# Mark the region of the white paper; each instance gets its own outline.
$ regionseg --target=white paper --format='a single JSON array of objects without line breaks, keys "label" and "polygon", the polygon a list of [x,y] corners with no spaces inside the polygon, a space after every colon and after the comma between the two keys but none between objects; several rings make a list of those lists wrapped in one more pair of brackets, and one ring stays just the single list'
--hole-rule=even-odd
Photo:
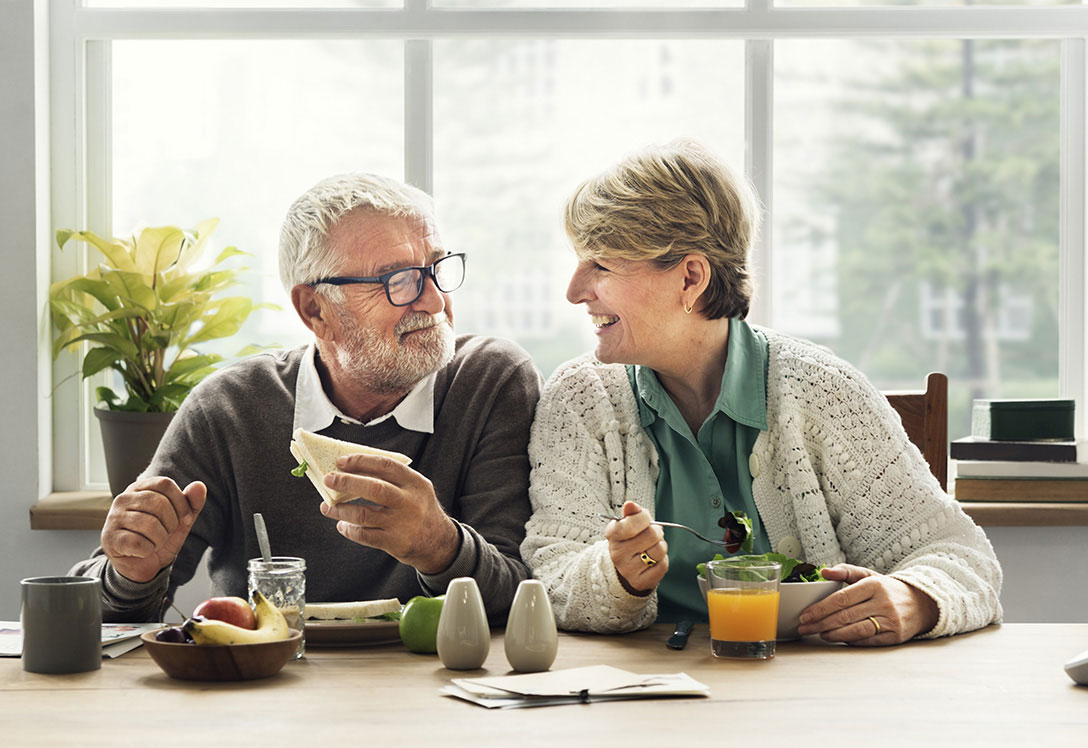
[{"label": "white paper", "polygon": [[478,685],[526,696],[563,696],[576,695],[584,691],[595,694],[627,686],[642,684],[644,676],[605,665],[597,665],[563,670],[505,676],[498,676],[469,679],[453,679],[454,684],[469,690]]},{"label": "white paper", "polygon": [[[104,623],[102,627],[103,656],[111,658],[119,656],[141,645],[140,634],[164,627],[163,623]],[[19,621],[0,621],[0,657],[21,657],[22,649],[22,640],[21,625]]]},{"label": "white paper", "polygon": [[709,688],[684,673],[643,675],[632,673],[609,666],[600,665],[539,673],[452,680],[451,684],[440,689],[442,693],[490,708],[512,708],[593,702],[607,700],[677,696],[709,696]]}]

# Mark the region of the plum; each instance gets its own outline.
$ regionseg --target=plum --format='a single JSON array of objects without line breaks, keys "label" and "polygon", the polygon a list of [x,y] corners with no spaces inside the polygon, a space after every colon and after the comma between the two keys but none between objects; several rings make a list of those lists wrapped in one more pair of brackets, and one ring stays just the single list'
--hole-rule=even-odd
[{"label": "plum", "polygon": [[155,637],[156,641],[171,643],[191,643],[193,639],[179,626],[170,626],[156,632]]}]

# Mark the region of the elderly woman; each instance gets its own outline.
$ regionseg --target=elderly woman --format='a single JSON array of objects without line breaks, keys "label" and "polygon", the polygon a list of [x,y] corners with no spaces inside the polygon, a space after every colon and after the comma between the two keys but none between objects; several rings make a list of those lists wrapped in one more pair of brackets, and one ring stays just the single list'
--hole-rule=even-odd
[{"label": "elderly woman", "polygon": [[[887,401],[861,373],[820,346],[745,323],[752,292],[748,253],[759,224],[759,206],[746,182],[695,142],[679,141],[636,154],[579,187],[566,205],[566,230],[580,261],[566,292],[570,303],[584,304],[598,341],[595,351],[560,366],[548,382],[538,408],[530,445],[532,514],[521,555],[548,588],[560,626],[569,630],[620,632],[683,618],[706,619],[706,608],[695,580],[697,563],[708,560],[715,549],[698,539],[650,524],[653,519],[684,523],[708,536],[720,535],[724,514],[742,510],[751,519],[755,553],[774,551],[828,567],[823,575],[847,585],[803,612],[800,633],[861,645],[886,645],[977,629],[1000,619],[1001,570],[987,537],[941,489]],[[608,523],[599,514],[623,517]]]}]

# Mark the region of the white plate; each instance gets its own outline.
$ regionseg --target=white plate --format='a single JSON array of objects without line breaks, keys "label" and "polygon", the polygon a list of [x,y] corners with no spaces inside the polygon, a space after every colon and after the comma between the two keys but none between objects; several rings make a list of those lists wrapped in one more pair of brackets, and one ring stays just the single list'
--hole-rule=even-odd
[{"label": "white plate", "polygon": [[400,642],[399,631],[399,622],[382,620],[362,623],[349,621],[319,620],[306,620],[305,625],[306,644],[317,646],[369,646]]}]

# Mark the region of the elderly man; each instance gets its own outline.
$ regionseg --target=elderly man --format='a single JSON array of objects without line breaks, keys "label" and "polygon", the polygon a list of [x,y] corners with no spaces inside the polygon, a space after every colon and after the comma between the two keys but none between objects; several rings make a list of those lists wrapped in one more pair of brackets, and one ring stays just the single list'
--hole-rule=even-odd
[{"label": "elderly man", "polygon": [[[305,558],[309,601],[345,601],[442,593],[454,577],[471,576],[477,579],[490,617],[502,617],[527,570],[518,553],[529,513],[527,442],[541,377],[525,352],[510,342],[471,335],[454,336],[450,295],[464,279],[464,255],[448,253],[436,231],[430,197],[417,189],[386,178],[358,174],[333,177],[314,186],[290,207],[281,235],[280,274],[296,312],[315,337],[312,345],[259,355],[216,372],[193,391],[175,417],[147,471],[114,501],[101,534],[101,547],[71,572],[102,579],[106,620],[156,620],[179,587],[191,578],[206,549],[214,594],[246,596],[248,559],[259,556],[252,514],[261,512],[267,523],[273,554]],[[325,505],[307,478],[295,478],[289,446],[294,429],[300,428],[410,456],[411,468],[382,456],[357,455],[341,459],[325,485],[373,501]]]}]

